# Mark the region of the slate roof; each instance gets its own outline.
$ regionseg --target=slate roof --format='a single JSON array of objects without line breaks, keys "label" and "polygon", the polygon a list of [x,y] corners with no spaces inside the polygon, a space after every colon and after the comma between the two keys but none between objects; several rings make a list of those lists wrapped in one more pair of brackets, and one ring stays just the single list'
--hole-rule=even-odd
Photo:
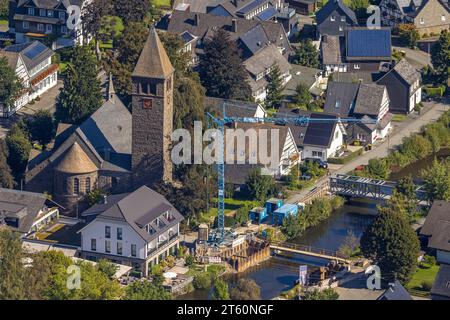
[{"label": "slate roof", "polygon": [[[131,193],[123,197],[110,198],[110,202],[115,202],[98,215],[96,219],[90,223],[94,223],[97,219],[116,220],[127,222],[145,241],[149,242],[157,237],[164,232],[184,219],[180,213],[175,209],[165,197],[153,190],[145,186],[143,186]],[[160,215],[168,211],[176,218],[170,222]],[[145,224],[150,224],[155,229],[156,233],[150,234],[144,229]],[[164,227],[159,227],[152,223],[150,223],[158,217],[164,223]],[[96,205],[99,212],[102,209]]]},{"label": "slate roof", "polygon": [[257,18],[258,19],[264,21],[271,19],[274,17],[278,14],[278,12],[276,8],[272,6],[268,6],[270,7],[268,8],[256,16]]},{"label": "slate roof", "polygon": [[341,117],[345,117],[349,116],[352,112],[352,110],[358,94],[359,84],[357,83],[353,83],[335,82],[333,81],[328,83],[326,95],[326,99],[324,107],[324,112],[337,115]]},{"label": "slate roof", "polygon": [[378,116],[380,109],[386,89],[385,85],[369,84],[360,84],[359,89],[356,100],[355,107],[353,111],[354,114]]},{"label": "slate roof", "polygon": [[420,79],[421,77],[420,73],[408,62],[407,63],[406,59],[403,59],[398,62],[390,72],[395,72],[410,85],[411,85],[416,81]]},{"label": "slate roof", "polygon": [[[176,11],[168,18],[167,26],[162,25],[168,32],[180,34],[187,30],[192,34],[202,39],[207,38],[215,30],[222,29],[228,32],[231,40],[235,41],[250,30],[258,25],[262,26],[270,42],[278,45],[283,41],[283,46],[290,50],[290,45],[285,36],[285,33],[282,24],[271,21],[248,20],[243,18],[238,18],[221,16],[217,16],[210,14]],[[232,32],[232,22],[234,18],[237,23],[237,32]],[[199,25],[195,25],[195,15],[198,15]],[[279,39],[283,36],[283,40]]]},{"label": "slate roof", "polygon": [[325,65],[332,65],[341,64],[344,62],[345,48],[344,41],[344,37],[325,35],[327,36],[323,36],[323,39],[321,43],[321,49],[322,63]]},{"label": "slate roof", "polygon": [[354,28],[347,31],[346,38],[346,60],[361,60],[380,59],[391,60],[391,33],[390,28],[371,29],[363,28]]},{"label": "slate roof", "polygon": [[415,14],[411,7],[411,3],[413,2],[416,8],[417,8],[421,7],[422,3],[426,2],[423,0],[395,0],[401,12],[404,14],[410,15],[414,15]]},{"label": "slate roof", "polygon": [[110,195],[106,196],[106,201],[102,200],[101,201],[101,202],[94,205],[89,208],[82,213],[82,216],[97,215],[107,210],[125,197],[129,195],[129,193],[124,193],[120,194]]},{"label": "slate roof", "polygon": [[8,52],[19,54],[25,64],[28,71],[29,71],[38,65],[42,62],[54,55],[54,53],[51,49],[47,47],[42,43],[38,41],[29,42],[20,44],[11,45],[4,48],[5,51]]},{"label": "slate roof", "polygon": [[[307,128],[304,138],[303,143],[304,145],[324,147],[328,148],[330,146],[333,139],[334,133],[338,124],[338,121],[328,121],[326,122],[309,122]],[[312,119],[337,119],[338,117],[334,115],[319,113],[312,113],[311,116]]]},{"label": "slate roof", "polygon": [[380,300],[413,300],[411,296],[398,280],[397,280],[377,299]]},{"label": "slate roof", "polygon": [[7,211],[6,216],[12,213],[13,214],[20,209],[22,218],[17,229],[20,233],[26,233],[30,232],[31,227],[36,218],[41,210],[45,207],[45,202],[48,200],[44,194],[8,189],[0,188],[0,211]]},{"label": "slate roof", "polygon": [[260,50],[268,44],[270,43],[270,40],[269,40],[265,31],[262,25],[259,24],[257,25],[240,36],[239,38],[243,45],[253,54]]},{"label": "slate roof", "polygon": [[450,265],[446,264],[441,264],[440,267],[439,271],[434,281],[434,283],[432,287],[431,292],[432,297],[438,296],[445,299],[450,299]]},{"label": "slate roof", "polygon": [[254,55],[245,61],[244,60],[244,65],[245,69],[255,77],[260,74],[265,72],[269,69],[275,64],[277,64],[280,70],[281,74],[288,72],[291,68],[291,66],[284,56],[280,52],[278,48],[273,44],[272,44],[259,51]]},{"label": "slate roof", "polygon": [[9,66],[10,67],[14,70],[16,70],[17,65],[19,58],[19,54],[14,52],[9,52],[0,50],[0,58],[5,58]]},{"label": "slate roof", "polygon": [[[316,82],[318,75],[320,75],[321,71],[320,69],[312,68],[304,66],[297,65],[295,64],[291,64],[291,73],[292,77],[290,81],[286,85],[283,91],[283,95],[288,97],[292,97],[296,95],[296,89],[299,84],[305,85],[309,89],[311,89]],[[322,91],[318,86],[309,91],[314,94]]]},{"label": "slate roof", "polygon": [[[46,9],[53,9],[55,8],[62,3],[66,8],[71,5],[77,5],[81,7],[82,3],[83,4],[84,0],[30,0],[35,3],[36,7]],[[29,0],[19,0],[18,3],[18,7],[23,5],[31,1]]]},{"label": "slate roof", "polygon": [[143,49],[141,52],[140,56],[132,74],[132,76],[136,77],[151,78],[161,78],[165,79],[175,71],[166,52],[157,34],[156,29],[152,27]]},{"label": "slate roof", "polygon": [[450,251],[450,202],[439,200],[435,200],[430,210],[429,211],[424,224],[420,232],[423,235],[429,237],[428,245],[430,248],[442,250],[446,251]]},{"label": "slate roof", "polygon": [[223,116],[223,106],[225,102],[225,113],[227,116],[252,118],[255,117],[256,111],[260,107],[257,103],[251,102],[232,100],[219,98],[209,97],[204,97],[204,104],[205,110],[209,110],[213,112],[217,117],[222,118]]},{"label": "slate roof", "polygon": [[346,14],[346,16],[356,24],[357,24],[357,19],[355,13],[349,8],[343,4],[342,0],[329,0],[316,14],[316,21],[318,25],[319,25],[328,18],[331,13],[338,8],[342,10],[342,12]]}]

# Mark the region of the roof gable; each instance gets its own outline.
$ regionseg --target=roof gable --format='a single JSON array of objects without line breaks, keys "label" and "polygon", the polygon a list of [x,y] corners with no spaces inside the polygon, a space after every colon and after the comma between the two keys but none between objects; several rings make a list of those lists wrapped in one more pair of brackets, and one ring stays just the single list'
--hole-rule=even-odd
[{"label": "roof gable", "polygon": [[[328,148],[330,146],[337,128],[338,121],[323,121],[318,122],[314,121],[310,121],[308,125],[303,142],[304,145],[310,145],[315,146],[324,147]],[[337,120],[338,116],[332,115],[315,113],[311,113],[311,118],[316,120],[325,119],[330,119]]]},{"label": "roof gable", "polygon": [[326,20],[334,11],[338,10],[344,14],[355,24],[357,24],[357,19],[355,13],[349,8],[343,4],[342,0],[329,0],[316,14],[316,18],[317,24],[320,24]]}]

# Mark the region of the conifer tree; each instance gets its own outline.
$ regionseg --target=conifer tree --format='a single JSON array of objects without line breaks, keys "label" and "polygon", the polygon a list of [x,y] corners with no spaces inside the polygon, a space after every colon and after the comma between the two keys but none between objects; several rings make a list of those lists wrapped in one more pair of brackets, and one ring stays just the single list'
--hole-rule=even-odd
[{"label": "conifer tree", "polygon": [[271,69],[268,76],[269,84],[268,82],[267,90],[266,105],[270,107],[279,107],[281,103],[283,95],[282,94],[283,89],[282,78],[281,72],[278,65],[275,64]]}]

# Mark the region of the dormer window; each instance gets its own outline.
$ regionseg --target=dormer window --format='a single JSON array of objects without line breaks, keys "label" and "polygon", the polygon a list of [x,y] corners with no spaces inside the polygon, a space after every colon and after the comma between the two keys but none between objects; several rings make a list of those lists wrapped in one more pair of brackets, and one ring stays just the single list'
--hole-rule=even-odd
[{"label": "dormer window", "polygon": [[331,21],[335,21],[335,17],[333,14],[330,19]]},{"label": "dormer window", "polygon": [[28,8],[28,15],[34,15],[34,8]]}]

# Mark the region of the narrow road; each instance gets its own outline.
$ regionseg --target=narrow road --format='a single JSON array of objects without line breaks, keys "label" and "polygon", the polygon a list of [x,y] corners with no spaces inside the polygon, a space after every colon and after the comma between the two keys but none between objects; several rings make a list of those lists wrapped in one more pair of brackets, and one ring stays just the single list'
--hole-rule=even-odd
[{"label": "narrow road", "polygon": [[[368,164],[368,161],[373,158],[379,158],[387,156],[391,150],[399,146],[402,142],[403,138],[419,131],[423,125],[436,121],[446,110],[450,110],[450,104],[434,103],[424,103],[425,107],[421,115],[410,115],[406,121],[397,125],[394,129],[389,138],[378,144],[374,148],[348,163],[335,169],[330,169],[330,174],[345,174],[353,170],[358,166]],[[295,203],[301,201],[301,199],[315,187],[315,185],[292,195],[288,198],[287,203]]]}]

